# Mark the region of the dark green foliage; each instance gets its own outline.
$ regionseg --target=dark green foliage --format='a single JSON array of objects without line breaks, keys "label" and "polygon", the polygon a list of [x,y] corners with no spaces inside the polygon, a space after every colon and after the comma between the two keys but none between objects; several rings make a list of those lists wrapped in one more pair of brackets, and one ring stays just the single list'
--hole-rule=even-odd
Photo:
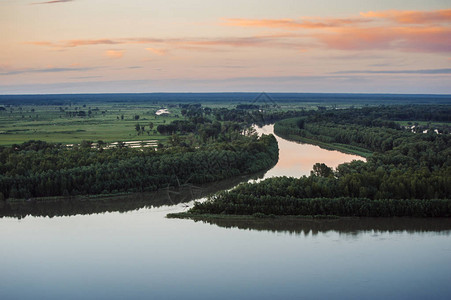
[{"label": "dark green foliage", "polygon": [[316,163],[313,167],[313,169],[312,174],[316,176],[327,177],[333,176],[333,170],[325,164],[323,163]]},{"label": "dark green foliage", "polygon": [[240,104],[235,107],[238,109],[244,110],[247,109],[259,109],[260,107],[259,105],[251,104]]},{"label": "dark green foliage", "polygon": [[69,149],[56,145],[39,142],[31,142],[15,147],[0,147],[0,192],[7,198],[24,198],[50,196],[93,194],[120,192],[128,192],[149,191],[170,185],[175,186],[187,182],[200,184],[264,170],[276,163],[278,158],[278,151],[277,142],[274,136],[264,136],[259,139],[252,137],[243,137],[231,143],[212,143],[198,149],[194,149],[183,147],[176,147],[163,151],[156,151],[148,148],[143,150],[121,147],[103,150],[87,147],[79,147],[75,149]]},{"label": "dark green foliage", "polygon": [[271,196],[267,195],[257,198],[250,195],[246,195],[231,192],[220,194],[214,198],[214,201],[209,201],[202,203],[196,203],[195,207],[189,211],[193,214],[216,214],[249,215],[260,217],[271,215],[296,215],[311,216],[328,215],[362,217],[403,217],[407,216],[418,217],[451,217],[451,200],[447,199],[421,200],[417,199],[411,200],[403,200],[383,199],[373,200],[366,198],[351,198],[347,197],[331,198],[299,198],[288,196]]},{"label": "dark green foliage", "polygon": [[393,120],[415,117],[419,119],[444,120],[450,111],[450,107],[418,108],[420,107],[403,107],[351,109],[347,110],[308,112],[306,117],[289,119],[276,123],[275,132],[285,138],[292,139],[304,138],[333,146],[340,145],[371,150],[374,154],[367,158],[367,162],[357,161],[340,165],[335,172],[324,164],[318,163],[314,165],[311,176],[299,178],[271,178],[255,184],[244,184],[231,191],[218,194],[211,200],[204,203],[199,203],[190,211],[194,214],[228,214],[251,215],[255,214],[296,215],[326,215],[375,217],[387,216],[451,217],[451,136],[446,134],[426,133],[413,133],[398,126]]},{"label": "dark green foliage", "polygon": [[296,123],[296,124],[299,129],[304,129],[305,122],[304,119],[300,118],[299,118]]}]

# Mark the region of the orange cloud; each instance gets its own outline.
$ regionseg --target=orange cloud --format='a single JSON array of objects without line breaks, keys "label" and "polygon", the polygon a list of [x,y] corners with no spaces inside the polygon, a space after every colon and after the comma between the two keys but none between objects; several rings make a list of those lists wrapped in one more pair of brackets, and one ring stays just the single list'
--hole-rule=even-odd
[{"label": "orange cloud", "polygon": [[[183,49],[214,52],[225,51],[229,48],[270,48],[291,49],[297,51],[321,47],[326,47],[332,49],[347,50],[396,49],[405,51],[428,52],[451,52],[451,28],[447,27],[389,27],[385,26],[369,27],[360,27],[338,27],[303,35],[289,34],[260,36],[215,38],[183,39],[185,38],[171,39],[131,38],[113,40],[109,39],[64,41],[55,43],[47,42],[31,42],[27,44],[50,47],[60,49],[83,46],[98,45],[127,44],[141,44],[158,45],[162,47],[147,47],[146,50],[158,55],[166,55],[170,49]],[[109,57],[119,57],[121,53],[109,52]]]},{"label": "orange cloud", "polygon": [[107,50],[106,52],[105,50],[105,55],[111,58],[122,58],[124,54],[125,51],[123,50]]},{"label": "orange cloud", "polygon": [[370,28],[344,28],[338,29],[331,33],[324,33],[312,35],[329,48],[344,50],[363,50],[386,49],[397,49],[405,51],[426,52],[451,52],[451,28],[437,27],[407,27],[391,28],[374,27]]},{"label": "orange cloud", "polygon": [[54,43],[47,41],[35,41],[33,42],[27,42],[26,44],[34,45],[38,46],[42,46],[55,47]]},{"label": "orange cloud", "polygon": [[71,2],[74,0],[53,0],[55,1],[40,2],[30,3],[30,5],[48,4],[53,4],[60,3]]},{"label": "orange cloud", "polygon": [[223,25],[227,26],[250,27],[280,28],[289,29],[317,29],[338,28],[346,26],[355,26],[371,22],[378,19],[393,21],[397,23],[410,24],[424,24],[447,23],[451,22],[451,9],[442,9],[444,10],[428,11],[401,11],[397,10],[381,11],[374,12],[374,11],[360,13],[360,17],[350,18],[312,18],[310,17],[299,20],[287,19],[254,19],[232,18],[223,18]]},{"label": "orange cloud", "polygon": [[81,46],[92,45],[108,45],[121,44],[122,42],[109,39],[98,39],[90,40],[92,39],[86,40],[87,39],[82,40],[78,39],[76,40],[72,40],[57,42],[57,43],[46,41],[35,41],[25,43],[28,44],[40,46],[44,46],[61,49],[64,48],[69,48]]},{"label": "orange cloud", "polygon": [[[256,36],[242,37],[218,38],[200,38],[194,39],[185,38],[165,39],[143,38],[104,39],[98,39],[92,40],[88,39],[84,40],[72,40],[53,43],[46,41],[42,41],[28,42],[27,44],[57,48],[69,48],[82,46],[103,45],[132,44],[156,44],[181,48],[193,46],[217,46],[240,47],[257,47],[261,46],[272,47],[290,47],[305,46],[305,44],[299,45],[296,43],[287,42],[286,39],[291,38],[298,38],[300,35],[284,34],[277,35]],[[168,51],[167,49],[148,47],[147,50],[160,55]]]},{"label": "orange cloud", "polygon": [[161,56],[166,55],[168,51],[165,49],[163,49],[153,48],[150,47],[145,49],[157,55]]},{"label": "orange cloud", "polygon": [[451,28],[441,27],[433,27],[421,28],[409,27],[407,28],[399,28],[398,31],[400,35],[404,38],[399,41],[399,47],[405,50],[411,51],[415,51],[419,50],[422,52],[451,52]]},{"label": "orange cloud", "polygon": [[[225,51],[235,48],[277,48],[298,51],[320,47],[324,48],[346,50],[392,50],[436,53],[443,52],[451,52],[451,29],[450,20],[451,10],[439,10],[435,11],[385,11],[361,13],[359,18],[308,18],[298,21],[291,19],[223,19],[226,26],[277,28],[286,30],[278,34],[241,37],[192,38],[152,38],[86,39],[79,39],[55,42],[43,41],[28,42],[29,44],[62,49],[83,46],[129,44],[143,44],[147,46],[146,50],[158,55],[164,55],[173,50],[179,49],[203,51]],[[296,29],[308,29],[308,31],[300,33],[292,31]],[[120,53],[114,54],[110,56],[119,57]]]},{"label": "orange cloud", "polygon": [[[451,27],[446,23],[451,23],[451,9],[432,11],[385,11],[361,13],[359,18],[338,19],[324,18],[309,18],[297,21],[292,19],[224,19],[227,26],[251,27],[280,28],[290,30],[315,29],[309,35],[305,35],[319,42],[324,46],[331,49],[348,50],[385,49],[395,49],[405,51],[428,52],[451,52]],[[409,23],[423,26],[399,27],[401,23],[404,26]]]},{"label": "orange cloud", "polygon": [[263,45],[270,46],[280,46],[281,43],[279,38],[275,38],[260,36],[262,37],[256,36],[255,37],[233,38],[206,39],[193,40],[189,40],[183,41],[179,44],[185,45],[202,46],[217,46],[238,47],[252,47],[265,46]]},{"label": "orange cloud", "polygon": [[390,31],[386,32],[377,27],[375,28],[354,28],[340,29],[333,33],[320,33],[313,36],[319,40],[328,48],[343,50],[359,50],[380,49],[389,48],[391,43],[396,39],[396,34]]},{"label": "orange cloud", "polygon": [[365,13],[360,13],[361,16],[368,18],[385,19],[404,24],[433,24],[447,22],[451,22],[451,9],[442,9],[444,10],[428,11],[404,11],[394,10],[382,11],[376,12],[372,11]]},{"label": "orange cloud", "polygon": [[346,26],[368,22],[370,20],[360,19],[332,19],[334,18],[326,19],[321,19],[317,18],[309,20],[296,21],[292,19],[239,19],[234,18],[230,19],[222,19],[226,22],[222,24],[227,26],[250,27],[260,27],[273,28],[296,29],[312,29],[325,28]]}]

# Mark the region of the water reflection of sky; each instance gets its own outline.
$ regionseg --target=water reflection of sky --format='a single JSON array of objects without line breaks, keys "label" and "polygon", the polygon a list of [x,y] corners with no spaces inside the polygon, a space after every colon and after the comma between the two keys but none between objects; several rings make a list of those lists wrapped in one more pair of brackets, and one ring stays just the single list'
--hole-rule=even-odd
[{"label": "water reflection of sky", "polygon": [[[279,160],[275,167],[270,170],[265,174],[264,178],[279,176],[286,176],[299,177],[304,175],[308,176],[312,168],[315,163],[324,163],[330,167],[335,168],[340,164],[354,160],[365,160],[365,158],[355,155],[348,154],[337,151],[333,151],[320,148],[319,146],[308,144],[304,144],[288,141],[277,136],[276,136],[279,146]],[[267,125],[261,128],[256,128],[258,134],[269,134],[273,133],[274,125]]]},{"label": "water reflection of sky", "polygon": [[423,298],[446,299],[451,293],[450,279],[451,243],[449,235],[438,232],[374,231],[368,230],[353,234],[331,229],[304,228],[301,232],[229,228],[187,220],[165,219],[165,209],[145,209],[124,213],[50,218],[0,219],[0,251],[2,266],[0,273],[0,299],[232,299],[366,298]]},{"label": "water reflection of sky", "polygon": [[[450,220],[422,220],[414,224],[407,219],[393,220],[361,220],[346,222],[310,222],[268,223],[266,219],[255,223],[242,222],[238,224],[224,220],[218,223],[207,224],[190,220],[165,219],[167,213],[185,210],[183,203],[121,212],[57,217],[28,217],[24,219],[0,218],[0,299],[307,299],[416,298],[450,299],[451,291],[449,280],[451,276],[451,240],[449,236]],[[334,168],[341,162],[353,160],[353,156],[329,151],[303,144],[302,148],[314,150],[299,150],[299,144],[286,142],[278,138],[281,150],[279,164],[265,176],[274,176],[279,172],[293,172],[293,176],[308,175],[314,162],[323,162]],[[320,152],[327,156],[327,160],[320,160]],[[313,153],[311,161],[306,159],[307,153]]]}]

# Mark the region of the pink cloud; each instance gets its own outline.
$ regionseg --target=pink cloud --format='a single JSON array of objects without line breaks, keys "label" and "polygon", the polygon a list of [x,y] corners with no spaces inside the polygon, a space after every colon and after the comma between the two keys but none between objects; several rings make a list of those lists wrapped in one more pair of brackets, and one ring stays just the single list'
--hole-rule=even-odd
[{"label": "pink cloud", "polygon": [[[62,49],[82,46],[105,45],[130,44],[137,44],[162,45],[182,48],[184,47],[199,46],[197,47],[210,46],[245,47],[257,47],[261,46],[272,47],[284,47],[299,46],[295,43],[286,42],[286,39],[299,37],[299,35],[283,34],[281,35],[251,36],[247,37],[208,38],[185,38],[165,39],[143,38],[102,39],[80,39],[56,42],[40,41],[27,42],[27,44]],[[162,53],[162,51],[167,51],[167,49],[148,47],[147,50],[149,51]]]},{"label": "pink cloud", "polygon": [[150,48],[146,48],[146,50],[157,55],[161,56],[166,55],[168,51],[166,49],[162,49],[154,48],[148,47]]},{"label": "pink cloud", "polygon": [[242,19],[233,18],[229,19],[223,19],[225,22],[222,24],[227,26],[250,27],[263,27],[270,28],[299,29],[318,29],[325,28],[346,26],[369,22],[370,21],[361,18],[347,19],[340,19],[328,18],[330,19],[312,18],[310,19],[297,21],[292,19]]},{"label": "pink cloud", "polygon": [[[428,52],[447,52],[451,51],[451,9],[431,11],[385,11],[361,13],[359,18],[336,19],[332,18],[305,18],[298,21],[291,19],[224,19],[227,26],[281,28],[289,30],[309,30],[308,36],[319,42],[324,46],[331,49],[347,50],[396,49],[403,51]],[[422,26],[401,27],[407,24],[413,24]]]},{"label": "pink cloud", "polygon": [[389,30],[379,27],[374,27],[370,28],[339,28],[335,32],[321,33],[312,36],[316,38],[329,48],[343,50],[363,50],[386,49],[397,49],[405,51],[420,52],[451,52],[451,29],[443,27],[431,27],[427,28],[417,27],[396,27]]},{"label": "pink cloud", "polygon": [[35,41],[33,42],[27,42],[26,44],[36,45],[37,46],[41,46],[54,47],[54,43],[47,41]]},{"label": "pink cloud", "polygon": [[75,0],[55,0],[53,1],[40,2],[30,3],[31,5],[44,4],[53,4],[60,3],[71,2]]},{"label": "pink cloud", "polygon": [[426,11],[401,11],[397,10],[379,11],[376,12],[372,11],[359,14],[362,16],[368,18],[384,19],[404,24],[426,24],[447,23],[451,22],[451,9],[442,9],[444,10]]},{"label": "pink cloud", "polygon": [[105,39],[78,39],[74,40],[69,40],[57,42],[41,41],[37,41],[27,42],[27,44],[29,44],[39,46],[45,46],[60,49],[65,48],[69,48],[81,46],[94,45],[106,45],[123,44],[123,42],[117,40]]},{"label": "pink cloud", "polygon": [[123,50],[107,50],[106,52],[105,50],[105,55],[111,58],[116,58],[114,59],[121,58],[122,58],[124,54],[125,51]]},{"label": "pink cloud", "polygon": [[[275,48],[302,51],[318,48],[324,48],[344,50],[392,50],[437,53],[451,51],[451,29],[450,20],[451,10],[439,10],[435,11],[385,11],[361,13],[360,17],[350,18],[307,18],[298,21],[291,19],[224,19],[226,26],[253,27],[284,29],[286,30],[275,34],[240,37],[177,38],[156,38],[148,37],[108,39],[78,39],[54,42],[44,41],[36,41],[27,43],[34,45],[61,49],[84,46],[130,44],[142,44],[148,46],[144,49],[158,55],[166,55],[168,51],[180,49],[200,51],[227,51],[234,48]],[[301,34],[292,30],[303,30]]]}]

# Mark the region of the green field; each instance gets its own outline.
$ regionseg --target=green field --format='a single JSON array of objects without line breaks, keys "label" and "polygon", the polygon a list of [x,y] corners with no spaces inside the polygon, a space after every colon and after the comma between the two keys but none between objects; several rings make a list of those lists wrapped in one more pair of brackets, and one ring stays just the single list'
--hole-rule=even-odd
[{"label": "green field", "polygon": [[[156,129],[158,125],[169,123],[176,119],[181,119],[180,109],[175,106],[171,107],[158,105],[132,104],[126,104],[96,103],[96,106],[85,105],[75,106],[35,105],[11,106],[0,112],[0,145],[7,145],[18,144],[30,140],[41,140],[49,142],[56,142],[66,144],[77,144],[84,140],[96,141],[101,140],[105,142],[123,141],[164,140],[169,137],[158,134]],[[170,115],[156,115],[155,112],[162,108],[169,108]],[[135,128],[137,123],[146,128],[139,136]],[[87,116],[70,116],[66,113],[77,113],[83,110]],[[153,127],[150,131],[149,122],[153,122]],[[139,115],[139,119],[134,118]]]},{"label": "green field", "polygon": [[[119,141],[141,141],[156,140],[163,143],[170,137],[158,133],[156,129],[158,125],[168,124],[177,119],[184,119],[177,104],[134,103],[126,102],[121,103],[101,102],[95,102],[94,104],[50,105],[12,105],[0,106],[6,109],[0,111],[0,145],[5,146],[22,143],[31,140],[40,140],[48,142],[67,144],[80,144],[83,140],[95,142],[99,140],[109,143]],[[281,111],[304,109],[313,110],[317,109],[317,103],[305,103],[301,105],[284,103],[276,109]],[[237,104],[225,103],[209,103],[205,106],[213,108],[234,108]],[[146,128],[142,134],[138,134],[135,128],[138,123]],[[171,114],[156,115],[157,110],[167,108]],[[83,110],[87,116],[69,116],[70,113],[78,113]],[[149,128],[149,122],[153,123],[153,129]],[[134,116],[139,116],[138,121]]]},{"label": "green field", "polygon": [[[238,104],[249,103],[258,104],[263,108],[266,104],[276,111],[332,109],[359,108],[378,105],[394,104],[394,100],[411,104],[417,102],[434,104],[449,103],[449,96],[399,95],[330,94],[307,94],[273,93],[268,99],[262,98],[256,103],[259,93],[212,93],[160,94],[96,94],[64,95],[0,95],[0,144],[5,146],[22,143],[29,140],[39,140],[67,144],[77,144],[84,140],[95,142],[101,140],[105,142],[128,141],[139,141],[156,140],[164,143],[170,136],[158,134],[156,127],[161,124],[168,124],[177,119],[184,119],[181,113],[180,103],[202,103],[202,107],[235,109]],[[403,118],[396,122],[404,126],[416,123],[421,126],[449,132],[449,123],[440,121],[428,122],[421,120],[403,121],[411,119]],[[168,115],[156,116],[155,112],[162,108],[167,108],[172,113]],[[146,128],[139,136],[135,128],[137,123]],[[87,116],[78,116],[79,111],[84,111]],[[153,122],[153,127],[150,131],[149,122]],[[139,119],[134,119],[137,114]]]}]

